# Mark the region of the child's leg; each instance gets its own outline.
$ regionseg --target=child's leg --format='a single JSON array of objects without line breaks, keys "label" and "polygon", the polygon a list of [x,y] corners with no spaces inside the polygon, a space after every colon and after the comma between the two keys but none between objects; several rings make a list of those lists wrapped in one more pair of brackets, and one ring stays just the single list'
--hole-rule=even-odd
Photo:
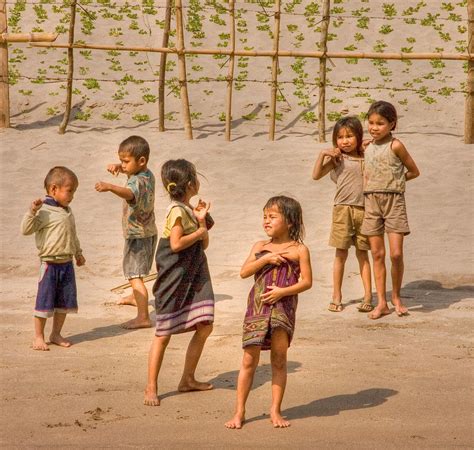
[{"label": "child's leg", "polygon": [[35,337],[32,346],[33,350],[49,351],[49,348],[45,341],[44,336],[44,331],[47,318],[37,317],[35,315],[34,319],[35,333]]},{"label": "child's leg", "polygon": [[358,260],[360,271],[362,281],[364,289],[364,298],[363,303],[367,305],[371,305],[372,301],[371,271],[369,258],[368,255],[368,251],[356,249],[356,256]]},{"label": "child's leg", "polygon": [[287,379],[287,349],[288,351],[289,340],[287,332],[281,328],[277,328],[272,332],[271,345],[272,384],[272,404],[270,414],[272,423],[274,427],[287,427],[291,424],[281,416],[281,406],[286,385]]},{"label": "child's leg", "polygon": [[341,249],[337,248],[335,253],[335,257],[333,267],[333,289],[332,302],[329,307],[329,310],[333,312],[339,312],[343,310],[342,303],[342,284],[344,272],[345,263],[347,259],[348,255],[348,249]]},{"label": "child's leg", "polygon": [[136,301],[137,307],[137,316],[136,318],[126,322],[121,325],[122,327],[127,329],[148,328],[152,326],[149,316],[148,307],[148,292],[146,287],[142,278],[131,278],[130,281],[133,291],[133,295]]},{"label": "child's leg", "polygon": [[239,373],[237,385],[237,400],[235,413],[232,419],[225,423],[225,427],[232,429],[240,429],[244,423],[245,417],[245,407],[247,399],[253,383],[254,374],[259,362],[261,347],[259,346],[249,346],[244,349],[244,353],[241,367]]},{"label": "child's leg", "polygon": [[144,404],[150,406],[160,406],[160,401],[157,392],[158,389],[157,384],[158,375],[161,367],[166,348],[170,340],[170,336],[155,336],[152,343],[149,353],[148,362],[148,368],[147,385],[145,391]]},{"label": "child's leg", "polygon": [[388,233],[389,245],[390,249],[391,265],[392,287],[392,302],[395,307],[396,313],[401,316],[402,315],[407,314],[408,310],[402,303],[400,293],[404,271],[403,250],[403,245],[404,235],[401,233]]},{"label": "child's leg", "polygon": [[383,235],[369,236],[369,240],[374,266],[374,275],[378,301],[376,308],[369,314],[369,318],[373,319],[377,319],[384,315],[390,314],[386,299],[386,278],[385,255],[385,250],[384,235]]},{"label": "child's leg", "polygon": [[66,318],[66,313],[61,313],[55,312],[53,318],[53,322],[52,331],[50,335],[50,342],[59,346],[65,347],[69,347],[72,345],[71,342],[65,339],[61,336],[61,332],[64,322]]},{"label": "child's leg", "polygon": [[188,346],[182,377],[177,388],[181,392],[185,392],[199,390],[209,390],[213,388],[212,384],[203,382],[198,382],[195,378],[195,371],[203,350],[204,345],[213,328],[212,324],[204,324],[198,323],[196,326],[196,330]]}]

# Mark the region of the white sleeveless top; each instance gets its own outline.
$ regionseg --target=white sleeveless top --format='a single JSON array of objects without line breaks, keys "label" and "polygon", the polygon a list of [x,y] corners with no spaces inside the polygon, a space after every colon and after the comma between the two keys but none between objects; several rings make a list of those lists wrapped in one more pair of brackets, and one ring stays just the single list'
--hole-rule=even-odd
[{"label": "white sleeveless top", "polygon": [[365,161],[365,175],[366,181],[364,189],[364,193],[382,192],[405,193],[405,168],[401,160],[395,154],[392,150],[393,139],[388,142],[381,144],[370,143],[367,147],[364,153]]}]

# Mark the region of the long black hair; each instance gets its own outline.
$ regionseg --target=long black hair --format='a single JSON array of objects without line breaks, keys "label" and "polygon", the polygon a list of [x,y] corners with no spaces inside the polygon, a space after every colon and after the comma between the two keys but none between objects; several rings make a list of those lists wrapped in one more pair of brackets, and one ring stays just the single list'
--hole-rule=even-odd
[{"label": "long black hair", "polygon": [[363,128],[361,123],[359,119],[355,116],[347,116],[338,120],[335,125],[333,130],[332,139],[333,146],[337,148],[337,138],[338,134],[341,129],[346,128],[352,131],[356,137],[357,145],[356,149],[358,154],[362,154],[363,132]]},{"label": "long black hair", "polygon": [[389,123],[393,123],[392,130],[396,128],[398,118],[396,109],[391,103],[384,101],[377,101],[372,103],[367,113],[367,120],[371,114],[377,114],[381,116],[386,119]]},{"label": "long black hair", "polygon": [[304,229],[302,209],[300,203],[295,199],[282,195],[272,197],[268,200],[263,209],[266,210],[273,206],[276,206],[284,218],[288,226],[290,238],[295,241],[302,243],[303,241],[305,231]]}]

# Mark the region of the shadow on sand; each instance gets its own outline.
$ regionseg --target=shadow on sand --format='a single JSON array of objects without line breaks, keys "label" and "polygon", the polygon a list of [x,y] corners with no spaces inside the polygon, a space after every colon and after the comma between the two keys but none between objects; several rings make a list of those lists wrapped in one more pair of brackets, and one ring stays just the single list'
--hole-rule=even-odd
[{"label": "shadow on sand", "polygon": [[404,303],[410,310],[428,313],[436,310],[449,308],[452,305],[466,299],[474,299],[474,286],[470,285],[461,285],[451,288],[445,288],[439,281],[429,280],[418,280],[409,283],[404,286],[401,291],[401,295]]}]

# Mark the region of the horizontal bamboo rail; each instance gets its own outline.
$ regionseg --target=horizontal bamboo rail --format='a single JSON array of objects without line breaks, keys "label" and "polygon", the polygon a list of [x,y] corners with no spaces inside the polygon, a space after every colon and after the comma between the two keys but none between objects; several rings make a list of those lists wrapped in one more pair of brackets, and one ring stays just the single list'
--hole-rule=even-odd
[{"label": "horizontal bamboo rail", "polygon": [[[129,46],[86,44],[73,44],[72,48],[82,49],[103,50],[132,51],[142,51],[154,53],[174,53],[213,55],[215,54],[241,56],[268,57],[296,57],[319,58],[340,59],[351,58],[362,59],[405,60],[430,60],[434,59],[447,60],[461,60],[465,61],[474,60],[474,54],[442,53],[433,52],[431,53],[387,53],[365,52],[334,52],[280,50],[277,52],[273,50],[263,51],[265,50],[230,50],[218,48],[214,49],[184,49],[181,51],[175,48],[153,47]],[[70,48],[69,44],[33,43],[31,45],[35,47],[58,48]]]},{"label": "horizontal bamboo rail", "polygon": [[52,33],[43,32],[39,33],[0,33],[0,42],[13,42],[17,43],[24,42],[52,42],[56,40],[59,34],[57,33]]}]

